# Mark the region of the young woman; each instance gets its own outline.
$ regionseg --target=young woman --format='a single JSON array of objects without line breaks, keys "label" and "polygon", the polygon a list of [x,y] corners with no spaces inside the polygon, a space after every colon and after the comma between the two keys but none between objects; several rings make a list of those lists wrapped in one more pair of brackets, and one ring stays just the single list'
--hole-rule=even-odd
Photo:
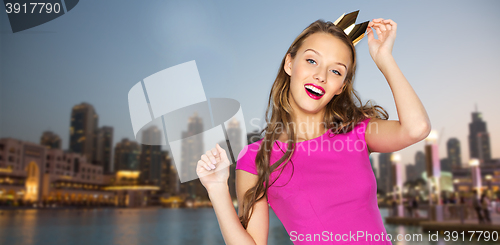
[{"label": "young woman", "polygon": [[[429,134],[431,126],[425,109],[409,83],[398,67],[392,55],[392,50],[396,34],[397,24],[389,19],[373,19],[368,26],[368,43],[370,55],[387,80],[394,96],[399,120],[389,120],[386,111],[379,106],[368,105],[358,106],[353,99],[359,99],[353,88],[353,81],[356,65],[356,53],[353,43],[341,28],[328,21],[318,20],[307,27],[293,42],[282,61],[271,91],[266,116],[267,123],[264,138],[245,147],[239,154],[236,169],[236,187],[238,202],[238,215],[234,209],[228,189],[229,163],[227,154],[219,145],[202,155],[197,167],[197,174],[207,190],[214,209],[226,244],[267,244],[269,224],[269,204],[283,224],[294,244],[309,244],[321,241],[321,244],[355,243],[360,244],[389,244],[377,202],[375,177],[369,161],[369,153],[374,152],[392,152],[400,150],[422,140]],[[378,33],[375,40],[371,27]]]}]

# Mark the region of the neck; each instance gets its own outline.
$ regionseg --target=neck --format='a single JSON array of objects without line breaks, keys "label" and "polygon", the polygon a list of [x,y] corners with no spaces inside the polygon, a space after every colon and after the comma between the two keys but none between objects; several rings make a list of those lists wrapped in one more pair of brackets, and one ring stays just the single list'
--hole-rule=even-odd
[{"label": "neck", "polygon": [[[316,113],[306,113],[302,111],[294,110],[298,112],[293,119],[292,125],[298,142],[304,141],[319,137],[325,133],[327,129],[323,119],[324,114],[324,110]],[[283,142],[285,142],[288,140],[288,136],[286,132],[283,132],[278,139]]]}]

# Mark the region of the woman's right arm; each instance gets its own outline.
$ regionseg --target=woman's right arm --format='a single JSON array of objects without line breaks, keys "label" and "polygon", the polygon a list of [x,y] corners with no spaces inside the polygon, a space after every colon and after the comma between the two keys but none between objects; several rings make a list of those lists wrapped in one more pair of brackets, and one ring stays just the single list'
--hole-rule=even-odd
[{"label": "woman's right arm", "polygon": [[[218,220],[222,235],[226,244],[231,245],[235,244],[242,245],[248,244],[251,245],[263,245],[267,244],[269,227],[269,209],[266,197],[255,203],[253,213],[245,230],[241,224],[238,216],[232,202],[227,182],[227,176],[230,168],[226,166],[227,169],[216,171],[209,175],[199,178],[207,190],[210,199]],[[243,197],[247,190],[254,186],[258,180],[257,175],[252,174],[242,170],[236,170],[236,188],[238,203],[240,208],[243,200]],[[221,166],[220,161],[226,161],[227,156],[224,150],[217,145],[216,149],[220,155],[215,157],[217,167]],[[205,165],[209,168],[209,162],[212,157],[207,151],[208,159],[202,156],[202,161],[198,165]],[[200,172],[204,171],[203,167],[198,169]],[[239,208],[240,216],[243,211]]]},{"label": "woman's right arm", "polygon": [[[269,213],[267,200],[266,196],[254,204],[254,211],[245,230],[241,224],[232,203],[227,184],[225,185],[215,186],[211,186],[208,192],[211,201],[219,223],[222,234],[226,244],[243,244],[241,245],[250,244],[262,245],[267,244],[269,225]],[[242,206],[243,197],[247,190],[253,186],[257,180],[257,175],[252,174],[242,170],[236,170],[236,189],[239,207]],[[242,214],[242,209],[238,208],[240,215]]]}]

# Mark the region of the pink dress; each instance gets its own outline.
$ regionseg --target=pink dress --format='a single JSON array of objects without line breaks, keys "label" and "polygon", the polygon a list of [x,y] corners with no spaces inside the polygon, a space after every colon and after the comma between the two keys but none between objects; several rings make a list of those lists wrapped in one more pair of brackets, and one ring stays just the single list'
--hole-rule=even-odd
[{"label": "pink dress", "polygon": [[[277,178],[276,182],[268,188],[268,203],[282,223],[294,244],[392,244],[388,238],[377,203],[377,188],[375,176],[370,164],[368,151],[365,140],[365,130],[370,117],[356,125],[352,131],[335,135],[329,131],[317,138],[296,143],[295,151],[291,160],[277,179],[280,170],[271,173],[270,183]],[[255,163],[256,154],[263,139],[248,145],[240,152],[237,163],[235,167],[253,174],[257,174]],[[287,143],[276,141],[271,156],[271,163],[275,163],[286,151]]]}]

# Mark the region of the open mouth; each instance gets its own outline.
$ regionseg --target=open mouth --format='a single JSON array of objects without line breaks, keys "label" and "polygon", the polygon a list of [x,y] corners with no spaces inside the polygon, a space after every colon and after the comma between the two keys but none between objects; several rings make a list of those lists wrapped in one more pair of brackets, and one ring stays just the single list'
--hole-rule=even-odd
[{"label": "open mouth", "polygon": [[307,84],[304,86],[307,93],[310,97],[316,100],[320,99],[325,93],[324,90],[321,89],[314,86],[310,84]]}]

